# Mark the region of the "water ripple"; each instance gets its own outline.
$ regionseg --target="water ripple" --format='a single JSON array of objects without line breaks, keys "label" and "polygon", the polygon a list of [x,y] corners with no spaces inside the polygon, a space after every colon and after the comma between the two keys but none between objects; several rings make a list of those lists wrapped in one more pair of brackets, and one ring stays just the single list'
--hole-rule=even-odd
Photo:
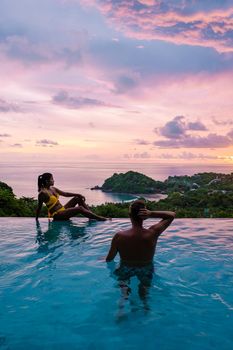
[{"label": "water ripple", "polygon": [[[24,348],[24,344],[29,344],[31,348],[61,348],[65,347],[91,349],[124,348],[140,349],[144,347],[150,350],[157,348],[171,349],[178,348],[194,350],[198,347],[206,350],[215,349],[229,350],[232,344],[233,301],[232,296],[233,274],[233,220],[225,220],[193,219],[175,220],[171,227],[159,238],[155,260],[155,272],[150,288],[142,288],[136,275],[121,288],[115,271],[118,266],[119,257],[115,263],[105,264],[103,260],[108,251],[112,237],[116,232],[130,227],[128,220],[115,219],[110,222],[90,222],[85,219],[77,218],[65,223],[50,223],[45,219],[40,220],[40,225],[36,225],[34,219],[1,218],[0,235],[0,324],[0,346],[10,349]],[[147,220],[146,225],[151,226],[151,220]]]}]

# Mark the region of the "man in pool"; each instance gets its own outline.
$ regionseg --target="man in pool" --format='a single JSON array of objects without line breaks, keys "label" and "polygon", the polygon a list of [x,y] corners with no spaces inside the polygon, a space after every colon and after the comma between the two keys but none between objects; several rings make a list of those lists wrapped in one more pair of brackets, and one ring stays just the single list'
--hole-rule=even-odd
[{"label": "man in pool", "polygon": [[[151,285],[154,271],[153,262],[157,241],[161,233],[171,224],[175,217],[175,213],[170,211],[151,211],[147,209],[144,200],[135,200],[130,206],[129,211],[129,215],[132,225],[130,229],[118,232],[114,235],[109,252],[106,258],[106,262],[112,261],[119,252],[121,260],[120,266],[114,272],[114,274],[117,278],[124,299],[128,299],[128,297],[131,292],[129,285],[132,277],[136,276],[139,281],[138,290],[139,296],[143,302],[145,310],[148,310],[147,299],[148,289]],[[148,218],[159,218],[163,219],[148,228],[143,228],[143,221]]]},{"label": "man in pool", "polygon": [[[169,211],[151,211],[147,209],[144,200],[135,200],[130,206],[129,211],[129,215],[132,225],[130,229],[119,232],[115,234],[112,240],[110,249],[106,259],[107,262],[112,261],[118,252],[121,259],[121,263],[130,267],[134,266],[139,267],[145,266],[152,263],[158,238],[163,231],[171,224],[175,217],[175,212]],[[154,224],[148,228],[143,228],[143,221],[149,218],[162,218],[158,223]]]}]

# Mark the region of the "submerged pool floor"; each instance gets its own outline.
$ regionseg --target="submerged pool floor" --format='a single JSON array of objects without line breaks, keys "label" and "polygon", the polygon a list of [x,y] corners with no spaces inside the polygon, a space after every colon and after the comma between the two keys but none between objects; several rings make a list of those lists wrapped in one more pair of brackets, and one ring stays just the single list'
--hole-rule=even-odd
[{"label": "submerged pool floor", "polygon": [[[176,219],[167,231],[160,237],[154,262],[155,270],[151,284],[142,294],[139,279],[135,275],[121,288],[115,272],[119,264],[119,257],[115,262],[107,264],[102,260],[107,253],[112,236],[115,232],[129,227],[129,220],[115,219],[111,222],[92,222],[76,218],[69,222],[50,222],[42,218],[38,226],[33,218],[0,218],[0,349],[72,349],[143,349],[186,350],[233,349],[233,220],[223,219]],[[146,226],[151,224],[148,219]]]}]

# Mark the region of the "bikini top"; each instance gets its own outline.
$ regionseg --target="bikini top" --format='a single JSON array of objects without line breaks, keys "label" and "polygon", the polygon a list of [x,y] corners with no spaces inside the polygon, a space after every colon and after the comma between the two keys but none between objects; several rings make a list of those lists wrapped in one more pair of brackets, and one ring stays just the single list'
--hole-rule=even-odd
[{"label": "bikini top", "polygon": [[45,203],[48,209],[49,212],[57,203],[59,198],[59,194],[52,194],[47,190],[46,190],[49,196],[49,200]]}]

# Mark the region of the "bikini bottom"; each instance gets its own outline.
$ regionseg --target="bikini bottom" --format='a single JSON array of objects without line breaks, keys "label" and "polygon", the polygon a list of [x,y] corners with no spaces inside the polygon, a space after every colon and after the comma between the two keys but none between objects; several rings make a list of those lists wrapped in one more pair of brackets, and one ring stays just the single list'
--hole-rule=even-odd
[{"label": "bikini bottom", "polygon": [[63,206],[57,210],[56,211],[52,213],[48,212],[48,216],[49,218],[53,218],[55,214],[59,214],[58,213],[65,210],[65,207]]}]

